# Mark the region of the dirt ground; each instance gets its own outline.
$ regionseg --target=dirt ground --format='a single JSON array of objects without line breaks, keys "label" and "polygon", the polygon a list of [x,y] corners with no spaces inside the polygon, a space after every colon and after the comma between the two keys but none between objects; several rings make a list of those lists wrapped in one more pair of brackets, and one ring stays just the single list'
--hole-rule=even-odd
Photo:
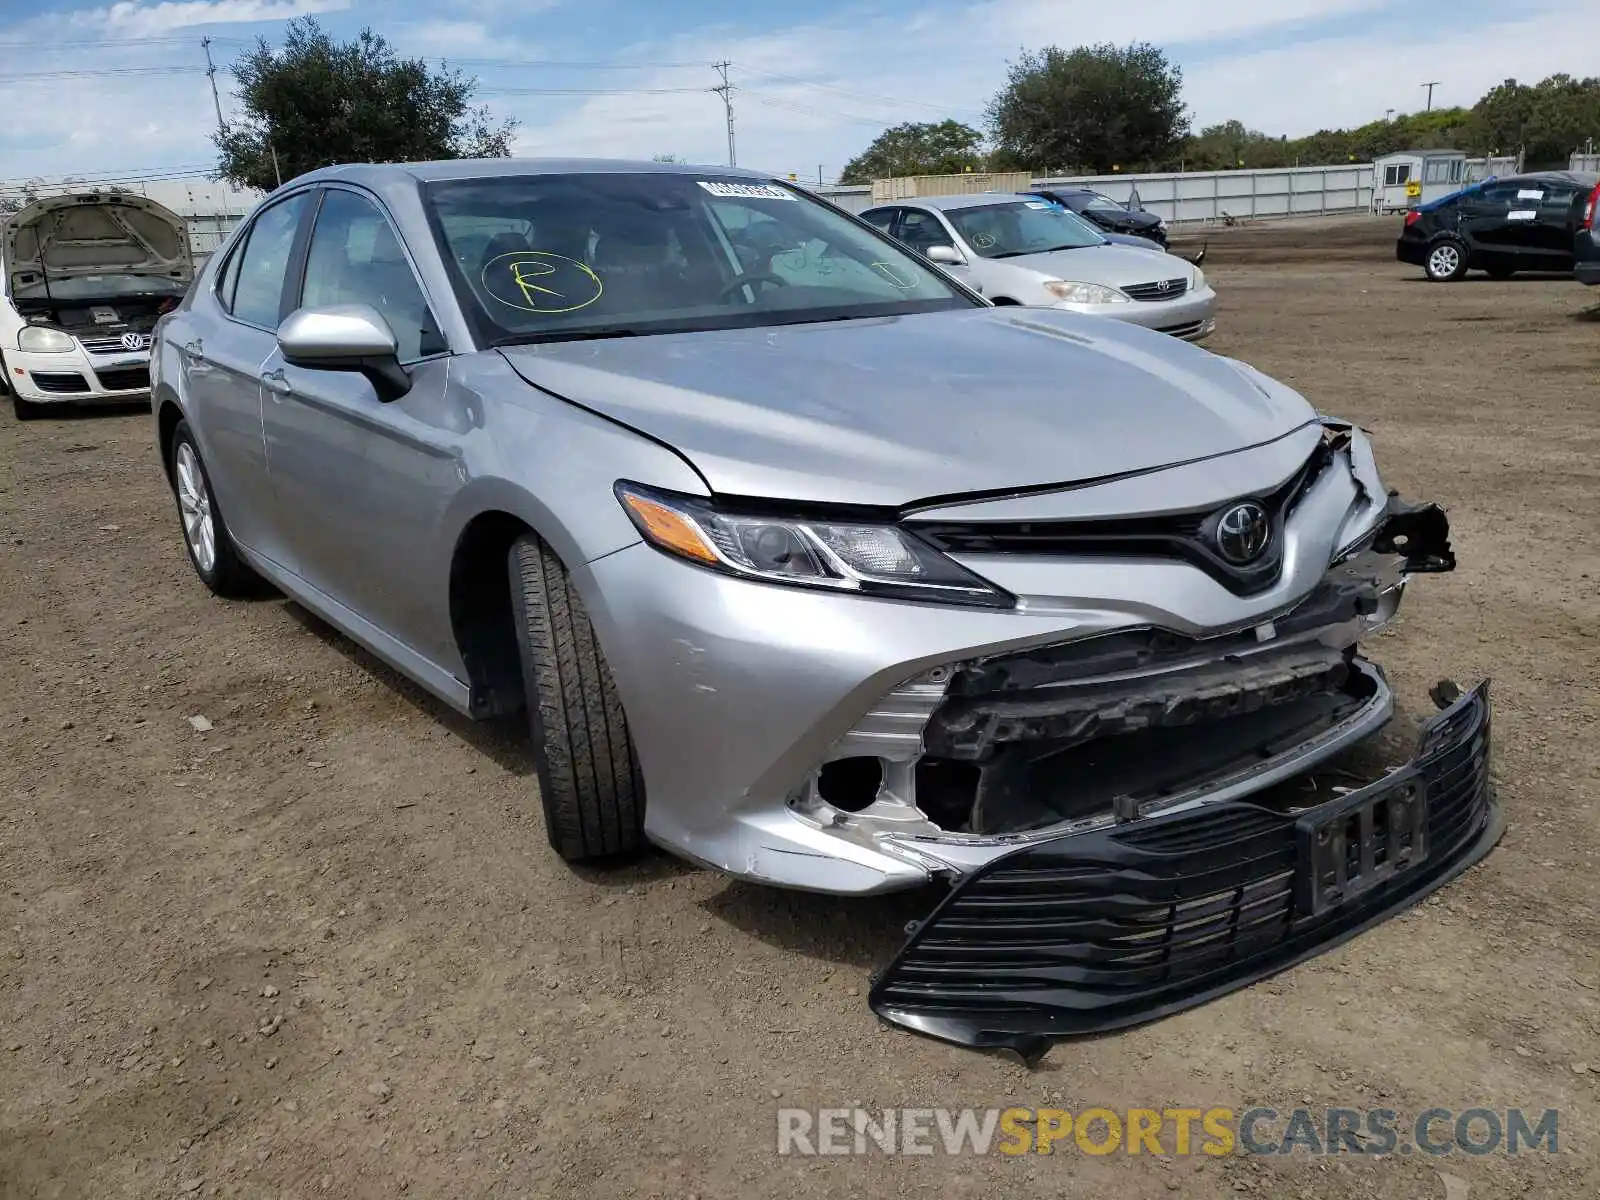
[{"label": "dirt ground", "polygon": [[[1450,508],[1461,569],[1413,586],[1398,627],[1373,649],[1415,711],[1436,678],[1494,679],[1497,774],[1511,829],[1490,858],[1420,908],[1271,981],[1126,1035],[1056,1047],[1036,1071],[881,1027],[865,1005],[868,979],[931,897],[845,902],[767,891],[657,857],[613,875],[569,871],[547,850],[518,730],[460,721],[287,601],[219,602],[192,577],[142,411],[0,425],[0,1197],[321,1197],[756,1196],[1446,1198],[1595,1196],[1600,1190],[1600,341],[1599,297],[1566,280],[1428,284],[1392,259],[1392,219],[1211,230],[1207,268],[1223,301],[1214,350],[1245,359],[1373,431],[1390,486]],[[1262,1160],[1105,1155],[779,1158],[775,1110],[851,1106],[1276,1107],[1560,1109],[1560,1154]]]}]

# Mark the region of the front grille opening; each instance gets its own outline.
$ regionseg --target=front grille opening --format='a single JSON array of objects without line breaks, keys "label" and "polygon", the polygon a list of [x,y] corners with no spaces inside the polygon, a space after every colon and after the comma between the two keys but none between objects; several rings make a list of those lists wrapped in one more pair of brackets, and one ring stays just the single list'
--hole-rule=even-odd
[{"label": "front grille opening", "polygon": [[[1031,832],[1060,824],[1107,816],[1122,808],[1142,808],[1237,776],[1288,751],[1345,720],[1371,697],[1376,687],[1365,673],[1351,672],[1340,687],[1258,709],[1184,725],[1137,729],[1064,746],[1047,740],[1006,744],[980,766],[981,778],[966,832],[993,835]],[[1251,797],[1283,812],[1328,799],[1341,783],[1369,781],[1382,772],[1297,778]]]},{"label": "front grille opening", "polygon": [[877,799],[883,783],[884,775],[881,759],[871,756],[852,756],[831,761],[823,765],[818,774],[817,787],[819,796],[834,808],[847,812],[859,812],[871,805]]},{"label": "front grille opening", "polygon": [[978,764],[924,756],[917,764],[915,770],[916,804],[926,817],[942,829],[954,832],[968,829],[982,774]]}]

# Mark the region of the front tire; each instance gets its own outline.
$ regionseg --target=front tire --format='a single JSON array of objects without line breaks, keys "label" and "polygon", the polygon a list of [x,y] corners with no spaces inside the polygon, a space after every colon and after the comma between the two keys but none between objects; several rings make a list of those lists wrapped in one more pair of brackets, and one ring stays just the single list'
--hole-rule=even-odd
[{"label": "front tire", "polygon": [[621,702],[594,632],[565,567],[544,542],[531,533],[515,541],[508,558],[511,593],[541,803],[550,844],[566,862],[577,863],[618,858],[638,852],[644,845],[644,785]]},{"label": "front tire", "polygon": [[174,430],[170,450],[170,473],[189,559],[197,575],[214,594],[228,599],[253,595],[261,586],[260,577],[240,557],[218,507],[199,450],[187,421],[180,421]]},{"label": "front tire", "polygon": [[1465,244],[1458,239],[1451,237],[1439,240],[1429,247],[1424,269],[1428,280],[1437,283],[1457,281],[1467,274],[1468,268],[1468,254]]}]

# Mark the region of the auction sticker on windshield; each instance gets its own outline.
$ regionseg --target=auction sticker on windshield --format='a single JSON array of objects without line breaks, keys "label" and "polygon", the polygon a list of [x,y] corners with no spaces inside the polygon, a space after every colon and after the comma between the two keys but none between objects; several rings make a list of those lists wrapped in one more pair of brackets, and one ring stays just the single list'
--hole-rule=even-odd
[{"label": "auction sticker on windshield", "polygon": [[796,197],[784,189],[775,185],[763,184],[728,183],[707,181],[697,181],[698,186],[715,196],[733,198],[777,199],[793,201]]}]

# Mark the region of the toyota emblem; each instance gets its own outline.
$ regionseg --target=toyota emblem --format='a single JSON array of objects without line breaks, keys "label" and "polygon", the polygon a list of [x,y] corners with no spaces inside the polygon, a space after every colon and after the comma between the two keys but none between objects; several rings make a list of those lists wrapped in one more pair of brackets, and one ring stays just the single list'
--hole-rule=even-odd
[{"label": "toyota emblem", "polygon": [[120,344],[126,351],[137,351],[147,349],[151,340],[145,335],[134,332],[130,332],[121,335]]},{"label": "toyota emblem", "polygon": [[1235,565],[1245,565],[1257,559],[1266,548],[1270,539],[1271,527],[1267,512],[1258,502],[1248,501],[1234,505],[1222,512],[1216,524],[1215,539],[1218,551],[1225,560]]},{"label": "toyota emblem", "polygon": [[1157,283],[1156,286],[1157,290],[1161,292],[1166,292],[1170,290],[1172,285],[1170,281],[1162,280]]}]

